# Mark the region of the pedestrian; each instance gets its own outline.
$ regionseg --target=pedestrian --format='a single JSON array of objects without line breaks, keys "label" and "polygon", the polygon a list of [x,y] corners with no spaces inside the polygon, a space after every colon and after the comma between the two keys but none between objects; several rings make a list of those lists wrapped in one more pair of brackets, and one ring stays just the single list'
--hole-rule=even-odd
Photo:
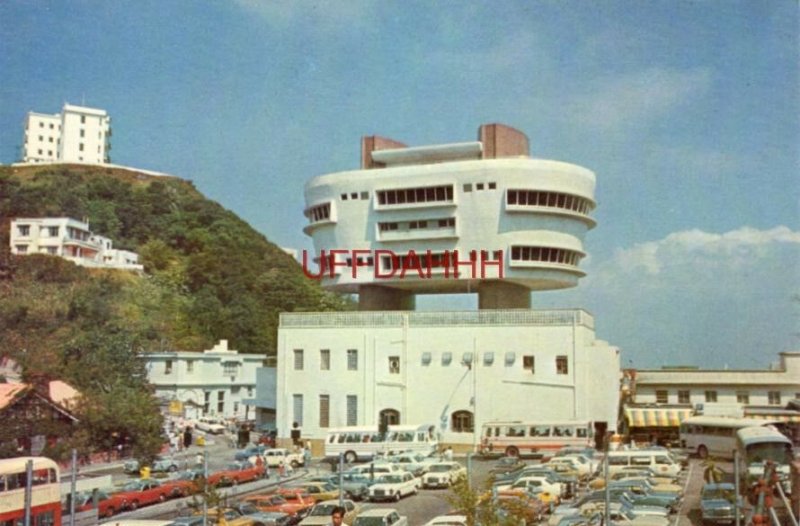
[{"label": "pedestrian", "polygon": [[185,429],[183,437],[183,441],[184,447],[185,449],[189,449],[192,444],[192,438],[193,440],[191,428],[192,427],[188,426]]},{"label": "pedestrian", "polygon": [[453,459],[453,452],[452,447],[448,446],[446,450],[445,451],[445,460],[450,461],[454,460]]},{"label": "pedestrian", "polygon": [[343,522],[346,511],[344,507],[339,506],[335,506],[331,513],[331,520],[328,526],[346,526],[344,522]]},{"label": "pedestrian", "polygon": [[196,464],[198,468],[204,468],[204,456],[202,452],[198,452],[196,456]]},{"label": "pedestrian", "polygon": [[307,473],[310,468],[312,460],[311,450],[310,447],[310,443],[307,442],[304,448],[303,454],[304,462],[304,466]]},{"label": "pedestrian", "polygon": [[285,459],[284,459],[279,462],[278,466],[279,478],[280,479],[284,478],[285,474]]},{"label": "pedestrian", "polygon": [[264,461],[264,478],[269,479],[271,475],[270,474],[270,467],[268,461],[268,460],[265,456]]}]

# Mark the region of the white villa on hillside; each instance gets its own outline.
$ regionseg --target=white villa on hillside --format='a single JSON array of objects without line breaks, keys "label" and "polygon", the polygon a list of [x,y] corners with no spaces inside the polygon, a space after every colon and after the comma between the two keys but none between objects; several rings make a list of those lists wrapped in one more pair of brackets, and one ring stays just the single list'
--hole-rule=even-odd
[{"label": "white villa on hillside", "polygon": [[81,266],[100,268],[110,268],[130,270],[142,270],[143,266],[138,263],[138,254],[126,250],[114,249],[112,240],[90,232],[88,223],[65,217],[56,218],[18,218],[11,221],[10,234],[10,243],[11,253],[15,255],[48,254],[65,258]]}]

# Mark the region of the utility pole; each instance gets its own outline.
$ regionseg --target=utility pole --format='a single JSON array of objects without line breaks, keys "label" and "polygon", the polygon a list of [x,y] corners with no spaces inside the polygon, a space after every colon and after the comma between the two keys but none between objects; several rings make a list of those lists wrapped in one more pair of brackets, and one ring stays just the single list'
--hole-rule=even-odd
[{"label": "utility pole", "polygon": [[208,487],[209,489],[208,480],[208,459],[207,450],[203,450],[203,471],[205,491],[206,495],[204,496],[203,503],[203,524],[204,526],[208,524]]}]

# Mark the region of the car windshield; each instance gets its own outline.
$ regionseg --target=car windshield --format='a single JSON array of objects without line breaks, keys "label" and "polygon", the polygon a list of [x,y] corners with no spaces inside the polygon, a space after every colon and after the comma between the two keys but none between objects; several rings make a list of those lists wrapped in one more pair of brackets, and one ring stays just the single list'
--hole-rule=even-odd
[{"label": "car windshield", "polygon": [[235,463],[230,463],[229,465],[228,463],[227,469],[232,470],[237,470],[241,468],[241,464]]},{"label": "car windshield", "polygon": [[728,501],[732,503],[735,501],[734,496],[734,491],[730,489],[718,488],[713,488],[711,489],[707,489],[703,491],[702,496],[702,500],[720,499]]},{"label": "car windshield", "polygon": [[432,472],[447,472],[451,470],[451,466],[446,464],[435,464],[430,467],[429,471]]},{"label": "car windshield", "polygon": [[239,511],[243,514],[249,514],[258,513],[259,511],[254,504],[250,503],[243,503],[238,506]]},{"label": "car windshield", "polygon": [[386,524],[383,517],[357,517],[354,522],[352,526],[386,526]]},{"label": "car windshield", "polygon": [[379,482],[384,483],[398,483],[402,482],[402,477],[398,475],[385,475],[379,478]]},{"label": "car windshield", "polygon": [[337,504],[320,504],[315,506],[310,513],[311,516],[330,516],[332,513],[334,508],[338,506]]},{"label": "car windshield", "polygon": [[133,481],[126,483],[122,488],[123,491],[137,491],[141,489],[142,483],[138,481]]}]

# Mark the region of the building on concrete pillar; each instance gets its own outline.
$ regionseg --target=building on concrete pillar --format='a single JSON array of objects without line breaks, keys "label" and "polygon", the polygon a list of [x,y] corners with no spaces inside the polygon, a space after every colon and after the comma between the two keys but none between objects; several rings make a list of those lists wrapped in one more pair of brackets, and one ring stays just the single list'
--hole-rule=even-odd
[{"label": "building on concrete pillar", "polygon": [[[571,164],[530,158],[527,136],[509,126],[490,124],[479,127],[478,141],[417,147],[376,136],[362,138],[361,169],[316,176],[305,187],[307,225],[303,229],[313,240],[315,254],[302,256],[304,271],[329,290],[359,295],[359,313],[282,313],[278,333],[276,420],[279,438],[288,439],[295,421],[300,425],[303,437],[319,449],[328,428],[388,424],[435,425],[444,443],[466,450],[477,444],[481,424],[498,421],[593,421],[599,434],[616,429],[619,400],[619,349],[595,338],[594,318],[584,310],[530,310],[531,291],[572,288],[585,273],[580,269],[585,234],[593,227],[595,176],[590,170]],[[479,310],[466,312],[414,312],[416,294],[477,293]]]},{"label": "building on concrete pillar", "polygon": [[477,141],[410,148],[396,141],[375,136],[362,138],[361,169],[318,176],[306,183],[305,192],[307,225],[304,230],[313,240],[315,255],[305,257],[305,267],[330,290],[359,294],[361,310],[413,310],[415,294],[458,293],[478,293],[480,309],[530,308],[530,292],[575,287],[584,273],[580,268],[584,235],[596,224],[590,215],[594,207],[595,175],[589,170],[573,164],[530,158],[527,136],[515,129],[499,124],[481,125]]}]

